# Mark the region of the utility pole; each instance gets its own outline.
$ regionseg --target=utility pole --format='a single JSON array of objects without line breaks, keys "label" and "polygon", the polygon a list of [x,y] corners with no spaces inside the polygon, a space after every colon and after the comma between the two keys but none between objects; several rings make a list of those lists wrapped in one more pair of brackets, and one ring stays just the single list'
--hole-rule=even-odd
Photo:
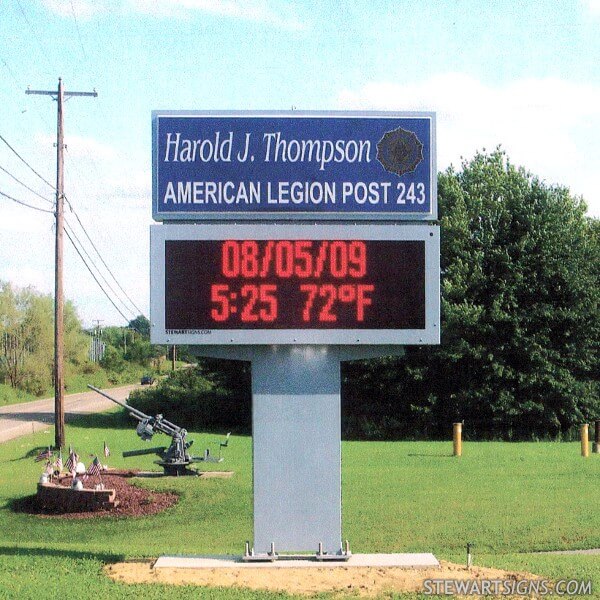
[{"label": "utility pole", "polygon": [[97,319],[93,319],[92,322],[95,323],[96,323],[95,329],[94,329],[97,336],[101,336],[102,331],[101,328],[101,324],[103,321],[104,320]]},{"label": "utility pole", "polygon": [[25,94],[46,95],[53,97],[57,102],[57,164],[55,222],[55,281],[54,366],[55,408],[55,448],[61,448],[65,447],[64,406],[64,305],[63,282],[63,255],[64,205],[64,130],[63,110],[65,99],[76,96],[88,96],[97,97],[97,92],[64,92],[63,79],[59,78],[57,91],[27,89]]}]

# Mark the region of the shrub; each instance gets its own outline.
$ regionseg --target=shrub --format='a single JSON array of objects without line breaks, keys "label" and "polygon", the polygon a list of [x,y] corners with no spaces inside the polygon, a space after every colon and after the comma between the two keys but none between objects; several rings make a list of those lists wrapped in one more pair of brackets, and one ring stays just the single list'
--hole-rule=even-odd
[{"label": "shrub", "polygon": [[150,415],[162,414],[165,418],[182,427],[224,432],[232,430],[241,433],[247,433],[251,430],[250,417],[250,399],[249,394],[245,397],[235,393],[226,387],[220,386],[206,377],[201,367],[184,369],[171,373],[154,388],[132,391],[128,402],[136,408]]}]

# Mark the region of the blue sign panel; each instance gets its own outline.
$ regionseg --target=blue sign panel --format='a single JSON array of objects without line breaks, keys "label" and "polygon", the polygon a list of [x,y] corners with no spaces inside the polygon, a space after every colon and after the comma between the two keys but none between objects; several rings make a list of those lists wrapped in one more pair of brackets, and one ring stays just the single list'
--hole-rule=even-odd
[{"label": "blue sign panel", "polygon": [[435,117],[433,113],[293,113],[174,113],[153,112],[153,218],[158,221],[178,219],[194,220],[253,219],[355,219],[408,220],[437,218],[435,147]]}]

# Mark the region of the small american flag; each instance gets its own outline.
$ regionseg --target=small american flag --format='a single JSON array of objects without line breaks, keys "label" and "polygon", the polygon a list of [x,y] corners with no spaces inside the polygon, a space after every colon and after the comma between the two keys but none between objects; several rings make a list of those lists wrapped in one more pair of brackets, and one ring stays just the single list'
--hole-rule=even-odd
[{"label": "small american flag", "polygon": [[105,457],[109,457],[110,455],[110,450],[105,441],[104,444],[104,455]]},{"label": "small american flag", "polygon": [[45,470],[46,474],[51,475],[53,475],[54,471],[54,468],[51,462],[48,460],[46,464]]},{"label": "small american flag", "polygon": [[55,467],[57,471],[61,472],[63,468],[63,462],[62,455],[62,451],[59,451],[59,454],[57,459],[55,463]]},{"label": "small american flag", "polygon": [[90,476],[96,475],[100,475],[102,466],[97,456],[96,456],[88,468],[84,476],[84,479],[86,479]]},{"label": "small american flag", "polygon": [[48,448],[44,450],[37,455],[35,459],[36,462],[40,462],[44,460],[48,460],[52,455],[52,452],[49,446]]},{"label": "small american flag", "polygon": [[65,469],[69,472],[74,472],[79,459],[78,455],[73,451],[71,450],[68,458],[65,465]]}]

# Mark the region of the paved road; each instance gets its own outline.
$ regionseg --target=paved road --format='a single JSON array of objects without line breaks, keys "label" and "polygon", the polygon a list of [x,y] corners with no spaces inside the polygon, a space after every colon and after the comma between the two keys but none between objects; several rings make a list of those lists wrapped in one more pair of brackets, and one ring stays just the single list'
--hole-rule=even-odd
[{"label": "paved road", "polygon": [[[30,402],[0,407],[0,443],[53,426],[54,422],[54,397]],[[65,422],[77,414],[89,414],[106,410],[116,405],[110,401],[94,391],[68,395],[65,398]],[[125,401],[133,389],[138,389],[139,385],[135,384],[106,390],[109,394],[119,400]]]}]

